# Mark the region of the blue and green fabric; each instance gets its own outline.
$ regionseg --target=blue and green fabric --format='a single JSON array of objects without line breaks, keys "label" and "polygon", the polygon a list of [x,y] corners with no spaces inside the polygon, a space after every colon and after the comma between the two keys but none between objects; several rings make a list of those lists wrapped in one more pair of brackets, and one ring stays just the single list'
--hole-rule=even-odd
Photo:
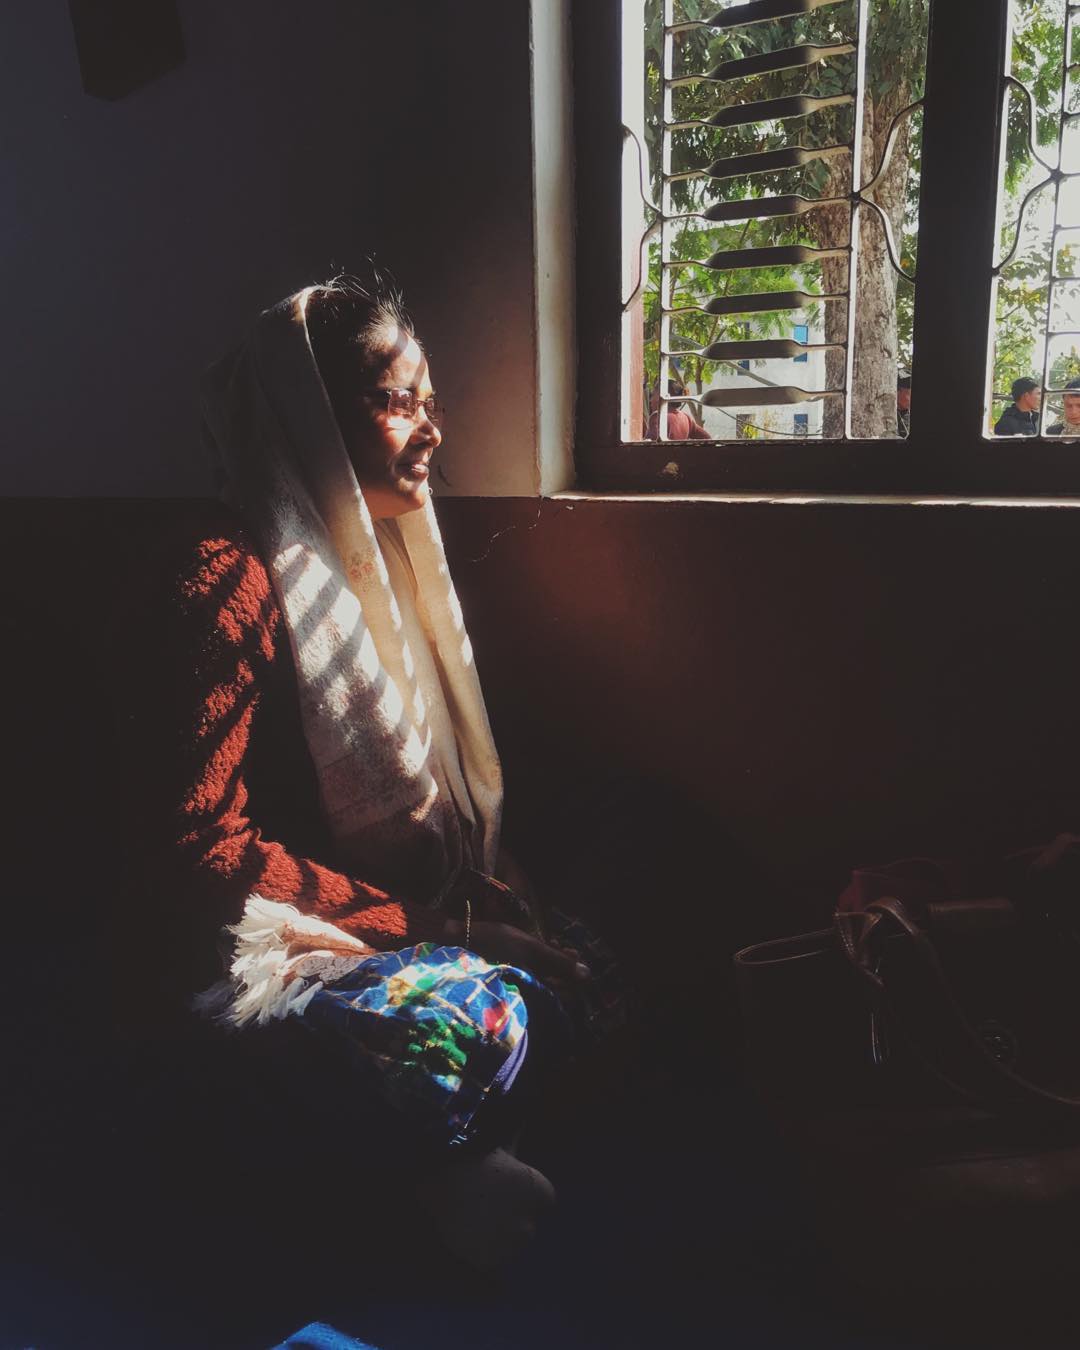
[{"label": "blue and green fabric", "polygon": [[313,1027],[324,1027],[347,1037],[361,1071],[370,1075],[383,1097],[412,1120],[423,1133],[447,1144],[466,1139],[477,1111],[490,1094],[508,1092],[523,1061],[528,1044],[526,995],[559,1008],[553,994],[529,973],[509,965],[491,965],[480,956],[458,947],[428,943],[365,959],[351,974],[317,991],[305,1008],[303,1020]]},{"label": "blue and green fabric", "polygon": [[273,1350],[378,1350],[374,1346],[351,1337],[324,1323],[311,1323],[293,1334],[273,1348]]}]

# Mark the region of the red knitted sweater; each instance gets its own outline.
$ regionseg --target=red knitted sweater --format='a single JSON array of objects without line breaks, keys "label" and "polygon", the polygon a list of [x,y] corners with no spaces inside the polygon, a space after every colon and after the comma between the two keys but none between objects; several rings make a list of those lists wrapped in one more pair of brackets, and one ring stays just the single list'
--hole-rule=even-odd
[{"label": "red knitted sweater", "polygon": [[[424,905],[393,896],[364,879],[338,870],[319,808],[317,782],[301,727],[294,671],[285,626],[264,564],[234,518],[223,512],[169,550],[165,596],[156,607],[162,659],[160,678],[147,682],[154,693],[139,719],[142,750],[158,761],[151,779],[160,783],[166,797],[145,814],[157,838],[153,856],[164,859],[180,900],[198,904],[215,925],[236,921],[250,892],[293,904],[384,950],[440,937],[444,918]],[[161,821],[168,820],[167,838],[160,835]]]}]

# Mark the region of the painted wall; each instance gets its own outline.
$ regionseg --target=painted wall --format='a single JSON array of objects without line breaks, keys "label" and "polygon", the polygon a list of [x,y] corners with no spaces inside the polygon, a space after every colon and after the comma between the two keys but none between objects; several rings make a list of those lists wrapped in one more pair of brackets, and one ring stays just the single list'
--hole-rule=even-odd
[{"label": "painted wall", "polygon": [[[910,854],[1028,842],[1075,823],[1080,797],[1080,636],[1074,614],[1080,571],[1076,509],[772,505],[460,498],[444,500],[438,508],[507,777],[509,812],[535,838],[569,788],[613,771],[638,784],[674,785],[740,844],[776,882],[775,902],[743,904],[743,931],[764,936],[788,923],[821,920],[851,864]],[[112,883],[131,847],[123,804],[140,785],[126,780],[114,726],[126,690],[143,678],[131,609],[152,569],[159,528],[188,502],[0,501],[0,531],[7,561],[0,616],[8,708],[9,835],[20,843],[7,860],[9,886],[22,870],[44,896],[64,892],[80,905],[87,887]],[[717,904],[704,877],[700,906]]]},{"label": "painted wall", "polygon": [[[1080,520],[1076,509],[755,504],[710,502],[562,500],[446,502],[440,513],[508,778],[523,810],[542,809],[565,785],[611,764],[635,781],[676,785],[732,833],[777,880],[777,897],[808,892],[808,912],[821,919],[852,864],[917,853],[1012,846],[1074,826],[1080,798],[1080,643],[1072,598],[1080,581]],[[776,915],[762,914],[758,932],[777,924]]]},{"label": "painted wall", "polygon": [[483,0],[433,5],[417,0],[307,0],[303,5],[180,0],[186,64],[121,101],[105,102],[83,94],[67,5],[55,2],[0,7],[0,112],[6,135],[0,166],[0,253],[9,318],[0,341],[4,412],[0,495],[164,496],[206,493],[211,481],[200,451],[195,391],[200,370],[234,344],[257,311],[369,250],[393,269],[407,293],[452,420],[441,464],[451,491],[530,494],[536,489],[535,365],[528,0]]}]

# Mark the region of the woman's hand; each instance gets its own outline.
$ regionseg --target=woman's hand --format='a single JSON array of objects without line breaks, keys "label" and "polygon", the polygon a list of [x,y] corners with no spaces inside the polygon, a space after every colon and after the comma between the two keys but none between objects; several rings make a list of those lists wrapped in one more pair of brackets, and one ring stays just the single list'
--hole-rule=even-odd
[{"label": "woman's hand", "polygon": [[504,881],[468,868],[462,874],[448,894],[446,902],[451,912],[460,914],[467,903],[473,919],[513,926],[526,931],[531,929],[539,936],[539,929],[530,919],[529,907]]},{"label": "woman's hand", "polygon": [[502,882],[509,886],[522,903],[529,919],[523,924],[512,918],[510,922],[517,922],[517,926],[523,926],[542,938],[546,937],[545,908],[530,879],[518,862],[503,845],[499,851],[495,871],[496,877]]},{"label": "woman's hand", "polygon": [[[470,926],[468,949],[490,961],[517,966],[539,977],[558,981],[579,982],[590,978],[590,970],[573,956],[507,923],[473,919]],[[448,920],[444,926],[443,940],[447,945],[465,946],[465,923],[461,920]]]},{"label": "woman's hand", "polygon": [[505,846],[501,844],[494,870],[496,878],[507,886],[524,901],[530,912],[535,913],[539,907],[539,898],[530,879],[520,864]]}]

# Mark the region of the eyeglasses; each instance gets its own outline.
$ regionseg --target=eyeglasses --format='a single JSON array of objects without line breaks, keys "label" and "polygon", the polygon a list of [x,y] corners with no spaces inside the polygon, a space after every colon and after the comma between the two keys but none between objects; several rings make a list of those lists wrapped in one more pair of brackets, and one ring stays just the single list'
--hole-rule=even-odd
[{"label": "eyeglasses", "polygon": [[434,394],[425,399],[419,399],[415,391],[404,388],[372,388],[362,391],[365,397],[378,398],[385,398],[388,417],[406,423],[413,423],[418,420],[421,408],[428,420],[436,427],[441,427],[444,417],[444,407]]}]

